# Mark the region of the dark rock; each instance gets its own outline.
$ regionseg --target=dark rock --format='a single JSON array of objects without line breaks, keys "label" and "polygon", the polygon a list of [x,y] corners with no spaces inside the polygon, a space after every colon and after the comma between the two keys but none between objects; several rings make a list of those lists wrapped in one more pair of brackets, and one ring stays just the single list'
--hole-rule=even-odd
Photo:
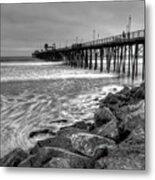
[{"label": "dark rock", "polygon": [[83,121],[78,121],[80,122],[77,122],[71,126],[75,128],[87,130],[88,129],[87,124]]},{"label": "dark rock", "polygon": [[128,87],[126,86],[123,88],[124,89],[119,92],[118,93],[118,94],[122,94],[126,96],[129,96],[130,94],[130,90],[132,90]]},{"label": "dark rock", "polygon": [[56,136],[56,133],[49,129],[44,129],[42,130],[34,131],[29,134],[29,138],[32,138],[39,135],[44,135],[49,134],[54,136],[55,134]]},{"label": "dark rock", "polygon": [[140,125],[136,127],[130,134],[123,142],[119,144],[119,147],[124,150],[129,150],[133,152],[142,153],[144,154],[145,152],[145,132],[143,128],[142,129],[141,125]]},{"label": "dark rock", "polygon": [[101,106],[102,107],[106,105],[108,106],[109,104],[116,105],[119,101],[118,96],[117,98],[116,94],[109,93],[106,97],[105,99],[100,100]]},{"label": "dark rock", "polygon": [[144,170],[145,168],[145,158],[143,154],[132,154],[129,156],[130,155],[126,156],[117,156],[109,157],[109,156],[102,158],[99,160],[95,162],[95,168],[98,169],[105,169],[122,170],[120,169],[125,170]]},{"label": "dark rock", "polygon": [[108,147],[104,146],[102,148],[102,146],[98,148],[97,148],[95,153],[92,159],[93,160],[95,161],[101,158],[102,157],[104,157],[108,155]]},{"label": "dark rock", "polygon": [[[50,163],[48,162],[51,162],[53,158],[60,158],[69,159],[70,163],[71,161],[71,166],[73,167],[77,166],[79,168],[89,168],[93,167],[93,163],[91,159],[88,158],[77,154],[60,148],[50,147],[42,147],[44,148],[40,148],[38,153],[33,155],[32,155],[24,161],[18,165],[21,167],[29,167],[29,166],[33,167],[37,167],[50,166]],[[73,162],[74,166],[72,164]],[[60,162],[59,163],[60,165]]]},{"label": "dark rock", "polygon": [[69,159],[57,157],[56,158],[52,158],[52,160],[51,160],[43,166],[45,167],[43,168],[60,168],[58,169],[65,168],[73,168],[71,165],[71,163]]},{"label": "dark rock", "polygon": [[143,129],[145,125],[144,108],[144,101],[140,101],[139,103],[126,106],[121,107],[115,114],[115,115],[117,118],[119,123],[118,124],[118,131],[119,131],[117,139],[116,139],[118,144],[119,143],[127,138],[130,134],[136,127],[140,125]]},{"label": "dark rock", "polygon": [[95,123],[97,127],[101,126],[101,125],[105,124],[110,121],[113,120],[115,120],[116,119],[114,115],[109,108],[105,107],[101,108],[97,109],[97,110],[94,115]]},{"label": "dark rock", "polygon": [[58,131],[57,135],[59,136],[66,137],[70,138],[72,135],[73,134],[85,132],[87,133],[89,131],[82,129],[77,128],[70,126],[72,127],[64,127],[59,130],[61,131]]},{"label": "dark rock", "polygon": [[48,162],[48,163],[44,165],[44,167],[59,168],[78,168],[82,169],[87,168],[93,168],[94,166],[94,162],[91,160],[81,157],[79,158],[75,156],[71,156],[70,158],[66,158],[56,157],[52,158],[52,160]]},{"label": "dark rock", "polygon": [[87,130],[90,132],[95,129],[95,123],[87,123]]},{"label": "dark rock", "polygon": [[120,125],[120,127],[122,130],[123,128],[125,132],[127,130],[129,131],[133,131],[131,130],[135,129],[140,123],[143,128],[145,125],[145,116],[144,101],[140,101],[138,104],[134,105],[130,105],[126,107],[123,107],[127,113],[123,113],[125,114],[126,114],[126,115]]},{"label": "dark rock", "polygon": [[107,137],[111,139],[116,140],[117,136],[118,138],[119,133],[117,125],[117,122],[114,120],[109,121],[108,123],[104,124],[101,126],[93,130],[92,132],[103,137]]},{"label": "dark rock", "polygon": [[57,136],[53,138],[49,138],[41,141],[38,141],[36,145],[30,150],[30,154],[33,154],[38,153],[39,149],[39,148],[46,147],[54,147],[61,148],[74,152],[74,149],[72,147],[71,140],[68,138],[64,136]]},{"label": "dark rock", "polygon": [[18,148],[14,150],[5,156],[0,160],[0,166],[13,167],[17,167],[19,163],[28,157],[28,154],[21,149],[19,148]]},{"label": "dark rock", "polygon": [[145,85],[143,82],[140,87],[136,89],[135,94],[134,92],[133,97],[139,100],[145,99]]},{"label": "dark rock", "polygon": [[106,156],[107,154],[107,149],[116,147],[115,146],[115,142],[114,141],[107,138],[102,137],[94,134],[86,133],[74,133],[70,138],[72,143],[72,147],[78,152],[79,152],[84,155],[89,157],[93,158],[97,157],[97,154],[101,148],[101,151],[100,151],[104,157],[104,152]]},{"label": "dark rock", "polygon": [[107,107],[114,113],[115,110],[119,108],[126,105],[133,104],[134,104],[140,101],[140,100],[144,100],[145,98],[145,84],[143,83],[138,87],[134,87],[130,89],[131,88],[125,87],[119,92],[115,94],[109,93],[106,98],[102,99],[100,102],[100,106],[101,108],[105,106]]},{"label": "dark rock", "polygon": [[106,152],[108,148],[112,148],[115,146],[115,142],[114,141],[107,138],[102,137],[95,134],[90,133],[84,130],[74,128],[70,127],[62,129],[59,133],[58,131],[58,135],[64,137],[69,138],[71,141],[71,146],[74,150],[75,153],[81,154],[85,156],[93,158],[97,156],[97,153],[99,149],[102,149],[102,156],[104,151],[105,155],[107,154]]},{"label": "dark rock", "polygon": [[57,124],[62,123],[67,123],[69,121],[66,119],[61,119],[57,120],[52,120],[50,123],[50,124],[57,123]]},{"label": "dark rock", "polygon": [[88,131],[90,131],[95,128],[95,124],[93,123],[91,123],[83,121],[78,121],[80,122],[77,122],[71,126],[70,127],[76,128]]}]

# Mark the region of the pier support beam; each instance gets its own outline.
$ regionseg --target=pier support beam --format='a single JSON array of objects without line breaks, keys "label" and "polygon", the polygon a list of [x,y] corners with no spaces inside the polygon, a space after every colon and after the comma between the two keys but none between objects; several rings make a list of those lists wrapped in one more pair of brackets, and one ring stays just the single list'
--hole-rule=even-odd
[{"label": "pier support beam", "polygon": [[137,78],[138,74],[138,50],[139,46],[137,42],[136,44],[135,49],[135,75]]},{"label": "pier support beam", "polygon": [[95,58],[95,63],[94,70],[97,70],[97,61],[98,55],[96,50],[94,50]]},{"label": "pier support beam", "polygon": [[120,47],[118,45],[117,50],[117,73],[119,73],[120,69]]},{"label": "pier support beam", "polygon": [[113,70],[115,73],[116,67],[116,45],[113,49]]},{"label": "pier support beam", "polygon": [[100,72],[104,71],[103,70],[103,61],[104,53],[104,49],[102,47],[100,50]]},{"label": "pier support beam", "polygon": [[142,70],[142,80],[145,80],[145,44],[143,44],[143,57]]},{"label": "pier support beam", "polygon": [[82,50],[81,49],[80,56],[80,65],[81,69],[83,66],[84,55],[84,51]]},{"label": "pier support beam", "polygon": [[92,69],[92,49],[89,50],[90,53],[89,56],[90,54],[89,59],[90,57],[89,65],[89,69]]},{"label": "pier support beam", "polygon": [[125,74],[126,70],[126,54],[127,48],[125,44],[124,48],[124,52],[123,61],[123,74]]},{"label": "pier support beam", "polygon": [[85,68],[89,67],[88,66],[88,52],[86,48],[85,53]]},{"label": "pier support beam", "polygon": [[131,67],[130,63],[131,64],[130,60],[131,62],[131,52],[132,46],[130,44],[128,47],[128,78],[130,75],[130,65]]},{"label": "pier support beam", "polygon": [[135,53],[132,59],[132,80],[134,80],[135,76],[135,58],[136,50],[136,46],[135,44],[135,49],[134,53]]}]

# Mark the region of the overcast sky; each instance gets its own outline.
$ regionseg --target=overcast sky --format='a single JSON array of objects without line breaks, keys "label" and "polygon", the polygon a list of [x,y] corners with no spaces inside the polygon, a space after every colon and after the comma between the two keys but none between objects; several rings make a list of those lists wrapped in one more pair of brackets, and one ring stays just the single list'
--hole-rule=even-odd
[{"label": "overcast sky", "polygon": [[66,45],[67,40],[68,44],[75,43],[76,36],[78,36],[78,42],[84,41],[93,40],[93,29],[97,30],[96,31],[96,38],[98,33],[100,38],[107,37],[113,35],[122,33],[122,31],[126,29],[127,24],[129,15],[133,16],[132,17],[131,29],[132,31],[144,28],[144,1],[123,1],[125,2],[117,1],[113,2],[96,2],[64,3],[57,3],[23,4],[3,4],[1,8],[1,56],[18,56],[30,55],[34,50],[43,48],[44,43],[52,44],[54,41],[58,47]]}]

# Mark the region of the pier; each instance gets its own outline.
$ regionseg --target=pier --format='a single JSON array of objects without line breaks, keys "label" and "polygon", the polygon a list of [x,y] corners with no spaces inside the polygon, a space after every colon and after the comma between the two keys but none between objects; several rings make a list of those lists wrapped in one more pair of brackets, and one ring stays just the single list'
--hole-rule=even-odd
[{"label": "pier", "polygon": [[[138,62],[139,58],[142,58],[142,81],[145,77],[145,30],[140,30],[132,32],[124,33],[117,35],[105,38],[87,42],[81,43],[72,44],[71,46],[62,48],[47,49],[47,47],[45,51],[35,51],[31,56],[50,61],[61,60],[65,61],[66,65],[76,68],[77,67],[93,70],[99,69],[101,73],[105,68],[107,73],[113,72],[120,74],[124,74],[130,77],[134,80],[138,75],[138,67],[139,63]],[[103,63],[103,61],[106,62],[107,63]],[[105,65],[107,67],[102,67]]]}]

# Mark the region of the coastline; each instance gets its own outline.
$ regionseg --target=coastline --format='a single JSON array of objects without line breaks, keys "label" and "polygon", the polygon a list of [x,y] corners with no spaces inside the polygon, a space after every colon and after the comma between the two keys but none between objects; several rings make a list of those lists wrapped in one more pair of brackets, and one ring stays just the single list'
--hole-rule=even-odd
[{"label": "coastline", "polygon": [[[49,128],[38,131],[29,132],[29,139],[39,136],[50,134],[51,138],[46,138],[43,140],[38,140],[35,146],[26,151],[19,148],[15,149],[1,159],[1,166],[49,167],[60,168],[86,168],[121,169],[145,169],[145,130],[144,126],[145,122],[145,116],[144,112],[145,102],[145,89],[144,83],[137,87],[127,88],[129,87],[120,88],[119,92],[113,93],[109,93],[105,95],[101,94],[99,99],[98,95],[90,100],[95,101],[99,104],[91,120],[74,121],[74,124],[68,125],[68,127],[62,127],[56,132]],[[66,123],[68,119],[62,119],[58,123]],[[112,88],[116,91],[115,87]]]}]

